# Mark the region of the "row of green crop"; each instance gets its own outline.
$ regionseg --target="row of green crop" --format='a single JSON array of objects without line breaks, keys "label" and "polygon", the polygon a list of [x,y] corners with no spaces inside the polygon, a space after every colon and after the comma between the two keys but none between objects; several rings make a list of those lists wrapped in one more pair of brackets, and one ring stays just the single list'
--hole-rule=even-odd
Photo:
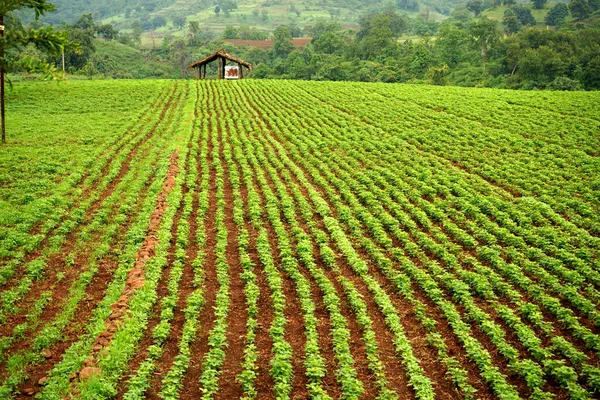
[{"label": "row of green crop", "polygon": [[[452,160],[496,183],[528,195],[540,196],[541,200],[549,204],[557,211],[567,213],[573,221],[597,235],[600,231],[595,216],[598,210],[597,184],[594,180],[599,166],[596,158],[576,150],[567,149],[555,144],[549,144],[545,136],[540,135],[531,139],[524,138],[519,130],[496,129],[467,122],[463,118],[416,105],[409,101],[399,101],[391,89],[372,91],[358,86],[353,94],[363,96],[359,107],[353,103],[346,90],[339,90],[339,86],[332,85],[327,94],[327,101],[350,112],[383,129],[389,134],[394,134],[424,150]],[[580,136],[586,128],[592,130],[596,128],[577,121],[575,125],[576,132],[570,131],[566,138]],[[482,113],[480,104],[473,104],[472,114]],[[521,130],[526,130],[529,119],[520,120]],[[410,92],[411,98],[419,98],[418,91]],[[317,90],[312,92],[324,99],[322,94]],[[469,99],[461,102],[469,105]]]},{"label": "row of green crop", "polygon": [[195,260],[189,260],[194,272],[193,285],[196,289],[186,298],[186,306],[184,310],[185,320],[179,342],[179,352],[175,358],[171,367],[165,374],[162,380],[162,386],[159,396],[165,399],[177,399],[182,389],[183,383],[183,377],[188,369],[192,358],[197,355],[191,353],[191,346],[195,339],[200,323],[199,319],[200,313],[205,306],[205,289],[204,284],[206,276],[204,265],[206,254],[206,242],[205,219],[208,211],[209,195],[209,181],[210,177],[208,159],[208,126],[205,118],[199,118],[198,113],[200,98],[207,94],[198,88],[198,95],[194,112],[197,122],[194,128],[198,130],[199,136],[191,144],[190,157],[190,169],[187,182],[188,192],[187,196],[192,196],[195,200],[197,209],[196,222],[196,238],[197,254]]},{"label": "row of green crop", "polygon": [[[307,144],[305,143],[304,143],[305,145]],[[321,161],[322,163],[322,158]]]},{"label": "row of green crop", "polygon": [[[237,240],[241,266],[243,270],[241,278],[244,283],[244,288],[248,318],[246,324],[246,329],[244,356],[242,363],[242,370],[236,378],[241,384],[245,399],[255,399],[259,394],[255,386],[255,382],[258,375],[258,359],[260,354],[256,344],[257,330],[259,326],[258,318],[259,308],[260,288],[257,281],[258,277],[255,271],[256,266],[250,255],[250,234],[247,226],[250,222],[245,215],[251,212],[260,214],[260,204],[255,202],[249,203],[257,198],[246,199],[248,212],[245,211],[241,190],[244,183],[237,168],[234,156],[235,146],[233,150],[230,141],[231,130],[229,126],[222,130],[221,142],[223,147],[223,156],[228,172],[228,177],[232,187],[234,200],[233,209],[233,218],[238,230]],[[241,173],[244,178],[252,179],[247,170],[242,170]]]},{"label": "row of green crop", "polygon": [[[121,235],[121,226],[134,220],[139,201],[145,197],[144,192],[152,189],[144,179],[139,180],[139,176],[145,177],[151,182],[161,151],[167,143],[167,138],[162,134],[157,136],[156,140],[148,144],[135,160],[135,166],[117,187],[115,191],[105,201],[104,206],[91,222],[90,231],[104,232],[99,236],[95,249],[77,274],[75,279],[70,283],[65,303],[60,305],[58,313],[43,326],[38,326],[40,321],[33,321],[35,325],[23,325],[15,331],[13,336],[5,339],[9,345],[20,335],[26,334],[31,336],[30,347],[25,351],[12,355],[6,362],[10,374],[4,382],[2,387],[5,393],[10,393],[27,378],[31,366],[41,362],[40,350],[49,348],[62,339],[67,326],[72,323],[81,302],[86,296],[86,290],[97,273],[100,263],[98,261],[109,255],[116,236]],[[65,271],[54,271],[59,275],[58,282],[60,283],[60,275],[66,275],[69,268],[73,268],[73,264],[65,263]],[[46,292],[41,294],[40,300],[56,293]],[[88,235],[80,239],[81,246],[89,239]],[[38,299],[33,306],[35,310],[40,303]],[[42,314],[44,310],[36,310],[37,314]]]},{"label": "row of green crop", "polygon": [[[92,168],[89,176],[77,191],[87,190],[93,193],[76,207],[71,209],[63,217],[64,221],[51,219],[50,223],[54,224],[62,221],[49,238],[49,247],[43,250],[40,255],[29,260],[25,264],[21,259],[16,259],[7,263],[0,274],[6,279],[14,276],[13,287],[8,286],[0,297],[2,301],[0,320],[4,320],[9,316],[20,311],[18,305],[21,299],[25,297],[33,285],[38,281],[45,279],[47,264],[50,258],[60,255],[66,242],[68,235],[77,232],[80,239],[89,239],[97,225],[92,223],[93,218],[105,218],[100,208],[96,209],[93,215],[87,215],[95,204],[99,202],[103,192],[108,190],[108,186],[116,179],[123,167],[129,163],[128,157],[152,131],[147,129],[143,129],[144,125],[152,123],[156,126],[161,122],[157,116],[153,121],[151,114],[140,120],[139,131],[114,157],[105,175],[102,175],[102,162],[98,164],[97,168]],[[19,270],[23,270],[25,274],[14,274]]]},{"label": "row of green crop", "polygon": [[[444,361],[452,371],[451,373],[455,381],[462,391],[467,396],[474,391],[466,381],[466,373],[461,369],[458,361],[447,354],[448,350],[440,340],[434,334],[435,328],[423,312],[424,307],[421,305],[420,310],[417,314],[424,320],[424,325],[431,327],[432,336],[431,340],[437,344],[436,348],[439,352]],[[370,318],[366,313],[366,307],[350,281],[343,277],[339,277],[340,282],[345,289],[353,307],[362,326],[366,330],[364,338],[368,348],[372,350],[376,349],[377,345],[373,339],[372,332],[368,329],[371,324]],[[273,162],[277,171],[286,171],[282,173],[286,176],[286,184],[293,189],[297,201],[307,222],[312,221],[313,213],[311,207],[306,201],[297,188],[282,164],[277,157],[273,157]],[[313,228],[312,233],[318,238],[320,238],[319,243],[323,257],[323,261],[338,274],[341,274],[334,261],[335,257],[331,257],[332,251],[328,248],[326,239],[323,239],[324,232]],[[382,371],[377,368],[377,361],[372,357],[372,366],[375,368],[373,372],[380,377],[380,385],[383,397],[390,395],[389,391],[385,391],[385,379]],[[294,223],[288,213],[288,221],[292,226]],[[280,193],[283,193],[281,182],[278,186]],[[373,357],[376,353],[371,352],[368,356]],[[417,301],[412,296],[411,301]]]},{"label": "row of green crop", "polygon": [[225,187],[225,171],[220,159],[221,145],[218,133],[219,127],[219,122],[215,111],[217,106],[214,96],[208,93],[208,105],[210,112],[209,133],[213,151],[209,154],[211,167],[215,175],[215,184],[216,196],[216,204],[215,227],[216,237],[215,252],[216,278],[218,286],[214,308],[215,315],[214,324],[209,334],[208,340],[209,350],[204,356],[202,362],[203,369],[199,381],[203,395],[203,399],[210,399],[217,393],[222,369],[226,354],[227,342],[227,332],[229,324],[229,314],[231,302],[230,285],[231,278],[230,273],[230,266],[227,259],[228,231],[225,221],[226,214]]},{"label": "row of green crop", "polygon": [[[140,364],[127,383],[127,390],[122,399],[132,400],[145,398],[148,389],[154,377],[157,362],[164,354],[166,340],[172,333],[171,323],[175,315],[177,305],[180,294],[180,285],[186,262],[186,248],[189,243],[189,220],[192,214],[193,202],[193,193],[189,191],[189,183],[195,181],[194,176],[198,174],[193,156],[198,138],[194,122],[190,126],[190,139],[189,150],[186,161],[181,160],[184,167],[184,181],[188,191],[181,199],[178,214],[173,220],[174,236],[171,240],[176,245],[169,252],[172,259],[169,266],[170,271],[167,283],[167,295],[156,300],[160,301],[160,320],[152,329],[151,334],[153,341],[145,350],[147,354],[146,359]],[[184,107],[184,113],[190,112],[191,108],[187,103]],[[198,99],[198,94],[193,90],[190,97]],[[195,103],[189,102],[190,105]]]},{"label": "row of green crop", "polygon": [[[7,224],[1,228],[0,253],[4,265],[0,271],[2,286],[14,275],[15,268],[23,263],[27,254],[39,249],[43,241],[49,241],[52,245],[63,240],[65,235],[77,225],[86,209],[94,202],[82,202],[81,196],[99,195],[98,189],[106,186],[112,179],[105,174],[112,173],[113,180],[117,171],[111,170],[110,165],[119,165],[124,161],[123,155],[132,149],[131,143],[139,140],[139,135],[145,132],[146,125],[151,123],[151,118],[157,115],[157,108],[166,100],[168,91],[159,91],[156,97],[149,97],[150,104],[137,115],[130,118],[127,125],[119,128],[111,138],[99,150],[101,155],[85,160],[79,169],[73,170],[53,188],[49,196],[32,202],[21,213],[19,223],[14,226]],[[74,215],[73,208],[79,208],[83,211]],[[65,146],[63,151],[68,153],[69,147]],[[116,158],[121,157],[121,163]],[[57,239],[51,238],[58,235]]]}]

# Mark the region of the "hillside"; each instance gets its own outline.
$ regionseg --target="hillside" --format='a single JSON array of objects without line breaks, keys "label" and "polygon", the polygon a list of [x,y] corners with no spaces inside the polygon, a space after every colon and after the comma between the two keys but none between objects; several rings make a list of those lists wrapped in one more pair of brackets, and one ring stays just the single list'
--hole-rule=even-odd
[{"label": "hillside", "polygon": [[[548,12],[556,3],[546,3],[543,9],[535,9],[532,3],[527,4],[522,5],[531,10],[531,15],[535,18],[536,22],[539,26],[545,26],[545,22],[544,19]],[[503,20],[505,11],[510,7],[508,6],[499,6],[494,8],[489,9],[482,12],[482,15],[501,22]]]},{"label": "hillside", "polygon": [[8,145],[0,147],[0,397],[51,399],[240,399],[287,398],[424,400],[449,399],[597,398],[599,383],[600,321],[600,93],[525,92],[412,85],[246,79],[241,81],[193,80],[42,82],[16,84],[8,99]]},{"label": "hillside", "polygon": [[[333,19],[355,28],[359,18],[364,12],[381,10],[385,7],[391,7],[397,10],[414,14],[421,8],[432,7],[432,16],[449,13],[460,0],[409,0],[400,2],[357,0],[346,1],[338,0],[273,0],[269,1],[247,0],[159,0],[112,0],[106,1],[88,0],[56,0],[57,11],[46,16],[42,19],[47,22],[57,24],[62,21],[73,22],[83,13],[92,13],[96,19],[111,22],[121,29],[128,29],[134,21],[151,21],[158,17],[166,17],[168,26],[159,30],[169,32],[177,30],[172,24],[175,17],[182,16],[190,20],[200,21],[203,27],[221,30],[228,24],[250,24],[268,31],[283,23],[294,23],[301,27],[312,24],[319,19]],[[217,4],[222,10],[218,16],[214,13]]]},{"label": "hillside", "polygon": [[179,76],[177,68],[169,63],[159,60],[156,56],[149,53],[144,53],[141,51],[114,41],[107,41],[97,40],[96,45],[97,51],[95,57],[108,67],[105,72],[108,77],[132,79],[141,79],[150,77],[159,78],[173,78]]}]

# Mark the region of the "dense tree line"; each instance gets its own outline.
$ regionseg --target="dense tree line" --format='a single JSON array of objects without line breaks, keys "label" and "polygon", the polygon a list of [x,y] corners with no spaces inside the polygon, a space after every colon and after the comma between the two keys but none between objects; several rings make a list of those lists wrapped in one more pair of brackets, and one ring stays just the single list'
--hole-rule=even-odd
[{"label": "dense tree line", "polygon": [[[369,12],[361,16],[358,30],[346,30],[336,21],[320,21],[304,30],[293,24],[279,26],[270,35],[249,25],[229,26],[219,34],[202,27],[197,21],[176,20],[177,16],[168,17],[183,30],[183,35],[176,37],[166,36],[153,41],[152,49],[144,52],[146,60],[171,64],[180,73],[171,77],[190,76],[186,68],[191,61],[205,56],[222,46],[255,65],[253,78],[269,78],[429,83],[526,89],[600,89],[600,24],[572,22],[574,0],[570,4],[558,3],[549,10],[544,22],[553,29],[539,29],[529,7],[507,0],[501,0],[507,7],[501,22],[482,17],[477,0],[471,0],[466,5],[457,7],[443,24],[432,20],[426,10],[411,18],[390,9]],[[70,73],[99,74],[112,78],[139,77],[139,64],[127,66],[131,71],[116,67],[121,61],[118,57],[95,54],[98,40],[115,41],[139,49],[144,20],[135,21],[127,33],[119,33],[112,25],[97,23],[92,14],[83,14],[74,23],[60,25],[70,41],[65,50],[65,69]],[[226,39],[264,40],[268,38],[275,40],[272,49],[236,47],[222,41]],[[292,42],[293,37],[312,37],[311,43],[306,48],[296,49]],[[60,68],[63,59],[55,56],[46,58]],[[539,0],[533,7],[545,7],[545,2]],[[585,0],[588,7],[592,4],[600,0]],[[165,76],[162,70],[158,76]]]},{"label": "dense tree line", "polygon": [[[559,30],[548,30],[536,28],[529,9],[516,5],[508,9],[502,24],[484,17],[473,18],[471,13],[456,12],[452,17],[440,24],[427,21],[421,17],[410,19],[393,12],[382,12],[364,16],[358,32],[344,31],[339,24],[324,22],[318,23],[311,29],[312,43],[304,50],[295,50],[291,45],[291,35],[285,26],[278,27],[275,46],[271,51],[254,50],[246,55],[256,66],[254,78],[273,78],[402,82],[428,82],[438,84],[516,88],[600,89],[600,28],[588,26],[580,29],[565,23],[561,13],[549,14],[553,25],[563,25]],[[417,40],[400,40],[401,35],[414,35],[423,25],[429,25],[435,38],[423,36]],[[555,7],[559,12],[563,7],[559,4]]]}]

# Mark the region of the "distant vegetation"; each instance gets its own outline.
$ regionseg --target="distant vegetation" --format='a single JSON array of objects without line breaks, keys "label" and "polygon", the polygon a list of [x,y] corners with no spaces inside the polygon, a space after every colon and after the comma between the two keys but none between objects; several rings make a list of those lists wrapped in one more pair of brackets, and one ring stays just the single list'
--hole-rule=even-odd
[{"label": "distant vegetation", "polygon": [[[513,0],[470,0],[464,4],[402,1],[308,1],[304,2],[227,0],[187,2],[164,0],[160,1],[121,1],[93,2],[87,6],[76,1],[67,5],[57,0],[60,9],[45,21],[74,17],[82,9],[91,12],[80,15],[72,22],[62,22],[57,26],[66,32],[71,43],[65,54],[65,71],[74,75],[90,78],[190,77],[186,65],[222,47],[255,65],[252,78],[270,78],[427,83],[442,85],[481,86],[522,89],[547,89],[568,90],[600,88],[600,58],[599,1],[573,0],[569,3],[548,3],[544,0],[519,5]],[[274,45],[261,48],[231,45],[222,40],[260,40],[271,39]],[[300,37],[311,38],[306,48],[295,48],[290,41]],[[61,68],[61,57],[45,57]]]}]

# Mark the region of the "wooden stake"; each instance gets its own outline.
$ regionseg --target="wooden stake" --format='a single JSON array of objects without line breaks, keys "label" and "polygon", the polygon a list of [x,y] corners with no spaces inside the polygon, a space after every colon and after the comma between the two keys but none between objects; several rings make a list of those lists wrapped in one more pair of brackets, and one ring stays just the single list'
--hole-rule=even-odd
[{"label": "wooden stake", "polygon": [[[3,46],[0,50],[0,60],[2,63],[0,66],[0,87],[1,119],[2,139],[2,143],[6,144],[5,108],[5,82],[4,59],[4,50]],[[0,25],[2,28],[0,31],[0,35],[3,39],[5,34],[4,25],[4,17],[2,14],[0,17]]]}]

